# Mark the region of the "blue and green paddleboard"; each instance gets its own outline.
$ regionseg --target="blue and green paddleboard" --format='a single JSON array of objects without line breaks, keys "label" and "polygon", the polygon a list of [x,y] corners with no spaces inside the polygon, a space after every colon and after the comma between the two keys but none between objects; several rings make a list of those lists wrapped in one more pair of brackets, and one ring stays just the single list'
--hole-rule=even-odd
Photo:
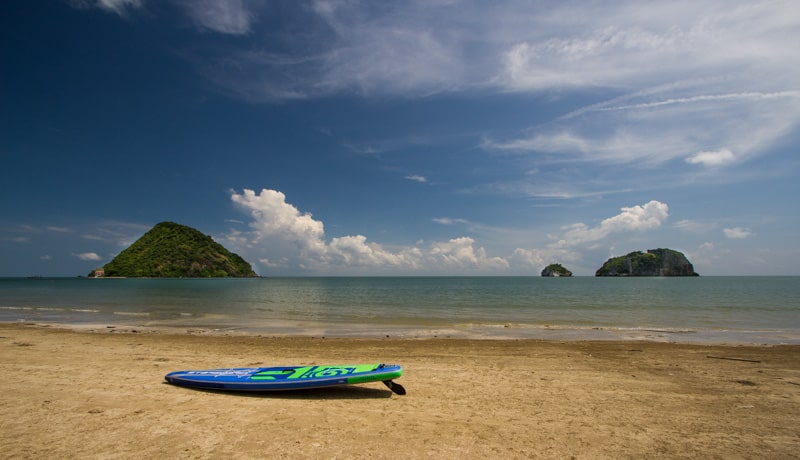
[{"label": "blue and green paddleboard", "polygon": [[191,370],[172,372],[164,376],[168,383],[192,388],[237,391],[273,391],[307,389],[382,381],[396,394],[405,394],[404,388],[392,380],[402,375],[401,366],[390,364],[359,364],[357,365],[288,366],[281,367],[238,368],[203,370]]}]

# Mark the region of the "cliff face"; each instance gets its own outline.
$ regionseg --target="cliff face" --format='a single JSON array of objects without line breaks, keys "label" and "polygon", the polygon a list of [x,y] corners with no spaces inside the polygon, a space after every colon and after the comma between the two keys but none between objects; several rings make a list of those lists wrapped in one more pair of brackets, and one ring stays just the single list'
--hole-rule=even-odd
[{"label": "cliff face", "polygon": [[154,227],[103,267],[104,276],[119,277],[145,277],[166,278],[189,277],[256,277],[257,275],[246,261],[236,254],[232,253],[206,235],[193,228],[171,222],[161,222]]},{"label": "cliff face", "polygon": [[694,271],[693,266],[682,252],[669,249],[651,249],[644,253],[636,251],[623,256],[611,258],[596,272],[595,276],[700,276]]}]

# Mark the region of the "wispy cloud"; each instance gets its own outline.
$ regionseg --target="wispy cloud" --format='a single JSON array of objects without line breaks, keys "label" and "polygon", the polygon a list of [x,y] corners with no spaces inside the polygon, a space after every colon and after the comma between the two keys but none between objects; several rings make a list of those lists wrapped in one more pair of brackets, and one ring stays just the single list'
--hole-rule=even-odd
[{"label": "wispy cloud", "polygon": [[52,232],[61,233],[68,233],[72,232],[72,229],[68,228],[69,227],[54,226],[47,226],[46,229]]},{"label": "wispy cloud", "polygon": [[[677,159],[685,159],[687,163],[708,166],[721,166],[762,154],[777,141],[800,125],[800,91],[786,92],[729,97],[692,97],[661,104],[657,102],[626,104],[596,104],[540,127],[533,128],[531,134],[504,141],[484,141],[484,147],[494,149],[559,154],[596,163],[632,163],[658,165]],[[649,92],[645,95],[631,95],[631,99],[644,98],[664,101],[668,94]],[[706,88],[694,85],[683,85],[682,90],[702,91]],[[676,88],[669,87],[662,90],[668,92]]]},{"label": "wispy cloud", "polygon": [[67,0],[67,3],[74,8],[81,9],[98,8],[106,11],[111,12],[123,17],[127,16],[129,11],[141,7],[143,3],[143,0]]},{"label": "wispy cloud", "polygon": [[710,222],[702,222],[691,220],[686,219],[682,219],[674,224],[673,227],[679,230],[695,233],[704,233],[712,230],[717,227],[717,224]]},{"label": "wispy cloud", "polygon": [[244,0],[174,0],[183,7],[190,18],[194,21],[197,26],[208,30],[225,34],[239,35],[249,33],[253,22],[255,18],[255,14]]},{"label": "wispy cloud", "polygon": [[404,178],[408,180],[420,183],[424,183],[428,182],[428,181],[427,177],[419,175],[408,175],[404,177]]},{"label": "wispy cloud", "polygon": [[[491,5],[479,0],[379,3],[366,1],[312,0],[290,2],[277,8],[272,3],[244,0],[171,0],[201,29],[231,35],[252,34],[257,41],[231,42],[218,48],[196,49],[194,57],[217,83],[239,96],[262,100],[321,96],[339,92],[415,96],[471,89],[531,92],[614,88],[624,93],[688,79],[724,76],[733,80],[718,90],[734,89],[738,92],[797,90],[798,70],[795,45],[800,38],[795,4],[792,0],[679,1],[646,5],[634,0],[600,3],[511,0]],[[73,7],[98,7],[121,15],[143,6],[143,0],[68,0]],[[676,103],[682,98],[717,98],[710,90],[692,95],[672,95],[654,106]]]},{"label": "wispy cloud", "polygon": [[723,232],[726,237],[730,239],[744,239],[749,237],[752,235],[752,231],[746,228],[738,227],[734,227],[732,228],[724,228]]},{"label": "wispy cloud", "polygon": [[[781,89],[794,81],[798,73],[793,44],[798,37],[795,7],[792,1],[751,2],[680,1],[657,5],[626,1],[603,4],[509,1],[487,8],[484,2],[466,0],[458,2],[409,2],[377,5],[360,1],[346,2],[317,0],[307,8],[299,1],[293,18],[307,27],[301,29],[292,24],[281,30],[252,29],[254,33],[270,35],[280,33],[287,45],[279,49],[227,49],[225,62],[235,63],[228,76],[245,69],[254,82],[261,82],[263,96],[311,96],[334,92],[357,90],[362,93],[420,95],[477,88],[511,91],[543,91],[592,88],[640,89],[691,78],[728,75],[754,82],[767,78],[769,85]],[[239,12],[221,17],[270,15],[268,8],[247,11],[240,2],[224,2],[224,9]],[[219,84],[242,85],[245,79],[220,76]],[[718,97],[707,93],[682,97]],[[197,9],[208,8],[205,1]]]},{"label": "wispy cloud", "polygon": [[127,246],[131,244],[150,228],[149,226],[142,224],[109,220],[105,220],[97,223],[90,228],[85,228],[80,237],[83,239],[112,244],[119,247]]},{"label": "wispy cloud", "polygon": [[15,236],[9,237],[3,236],[5,237],[0,237],[0,241],[9,241],[17,243],[29,243],[31,240],[31,238],[27,236]]},{"label": "wispy cloud", "polygon": [[[251,101],[275,101],[322,97],[335,94],[422,96],[454,92],[523,93],[552,96],[606,94],[607,98],[536,124],[519,134],[498,136],[488,132],[482,145],[486,150],[523,153],[550,164],[625,166],[636,169],[617,172],[625,183],[655,184],[640,173],[670,165],[687,173],[720,175],[767,153],[800,127],[800,67],[794,43],[800,42],[800,20],[793,1],[681,1],[647,5],[631,0],[607,4],[509,1],[488,7],[480,1],[383,3],[320,0],[298,5],[277,30],[262,28],[258,18],[270,18],[270,10],[249,4],[250,32],[265,44],[240,48],[236,44],[192,53],[191,61],[226,93]],[[515,190],[531,189],[532,196],[576,197],[613,193],[619,186],[583,187],[572,178],[546,185],[530,179],[504,185]],[[351,144],[354,150],[375,155],[393,148],[379,141]]]},{"label": "wispy cloud", "polygon": [[439,224],[446,225],[464,224],[468,223],[468,221],[464,219],[459,218],[439,217],[441,218],[433,218],[432,221]]},{"label": "wispy cloud", "polygon": [[[240,35],[250,32],[252,23],[255,19],[255,13],[251,11],[248,0],[171,0],[171,3],[178,5],[193,22],[201,29],[225,34]],[[95,8],[114,13],[124,18],[135,10],[140,9],[144,6],[144,0],[66,0],[71,7],[78,9],[90,9]]]}]

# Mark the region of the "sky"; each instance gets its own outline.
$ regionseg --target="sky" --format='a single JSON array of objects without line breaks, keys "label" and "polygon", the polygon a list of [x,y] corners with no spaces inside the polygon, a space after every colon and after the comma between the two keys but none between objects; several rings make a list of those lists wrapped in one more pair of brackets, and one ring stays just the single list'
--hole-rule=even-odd
[{"label": "sky", "polygon": [[262,276],[386,276],[537,275],[549,263],[560,263],[580,276],[591,276],[610,257],[659,247],[682,251],[701,275],[800,275],[800,155],[800,4],[794,0],[587,1],[345,0],[5,0],[0,9],[0,276],[79,276],[103,265],[160,221],[171,221],[194,227],[241,256]]}]

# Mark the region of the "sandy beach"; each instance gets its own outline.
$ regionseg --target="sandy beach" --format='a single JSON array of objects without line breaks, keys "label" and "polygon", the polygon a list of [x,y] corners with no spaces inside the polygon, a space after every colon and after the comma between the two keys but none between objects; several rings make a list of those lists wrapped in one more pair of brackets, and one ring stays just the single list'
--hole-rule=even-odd
[{"label": "sandy beach", "polygon": [[[800,346],[731,346],[637,342],[571,342],[516,340],[406,339],[368,339],[223,336],[201,331],[144,331],[120,327],[78,332],[39,324],[0,324],[0,367],[2,378],[0,446],[4,458],[264,458],[269,457],[326,458],[797,458],[800,446]],[[409,394],[397,396],[379,383],[291,393],[236,394],[199,391],[164,384],[163,375],[174,370],[304,364],[339,364],[381,361],[403,365],[404,374],[399,380]]]}]

